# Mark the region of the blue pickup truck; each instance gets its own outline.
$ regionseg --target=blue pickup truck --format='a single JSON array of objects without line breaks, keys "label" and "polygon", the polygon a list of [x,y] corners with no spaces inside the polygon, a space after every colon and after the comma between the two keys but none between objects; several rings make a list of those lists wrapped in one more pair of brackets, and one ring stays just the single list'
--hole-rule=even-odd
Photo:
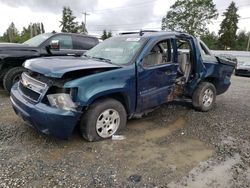
[{"label": "blue pickup truck", "polygon": [[59,138],[68,138],[77,124],[80,126],[82,136],[89,141],[95,141],[109,138],[126,126],[127,118],[140,117],[160,105],[174,100],[191,99],[194,108],[200,111],[208,111],[214,107],[216,96],[225,92],[230,86],[230,79],[235,67],[235,63],[226,59],[214,56],[202,41],[190,35],[177,32],[150,32],[143,31],[135,33],[124,33],[106,40],[93,48],[80,57],[46,57],[27,60],[24,65],[27,71],[22,74],[21,80],[12,87],[11,94],[11,101],[16,114],[35,128],[44,133],[53,135]]}]

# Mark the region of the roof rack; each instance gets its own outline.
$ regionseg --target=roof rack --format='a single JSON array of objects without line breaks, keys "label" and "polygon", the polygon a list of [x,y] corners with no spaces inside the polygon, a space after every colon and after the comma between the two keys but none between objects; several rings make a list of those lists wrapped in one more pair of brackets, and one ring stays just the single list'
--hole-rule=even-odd
[{"label": "roof rack", "polygon": [[125,32],[119,33],[119,35],[135,34],[139,34],[141,36],[145,33],[158,32],[160,31],[154,30],[139,30],[141,31],[137,31]]}]

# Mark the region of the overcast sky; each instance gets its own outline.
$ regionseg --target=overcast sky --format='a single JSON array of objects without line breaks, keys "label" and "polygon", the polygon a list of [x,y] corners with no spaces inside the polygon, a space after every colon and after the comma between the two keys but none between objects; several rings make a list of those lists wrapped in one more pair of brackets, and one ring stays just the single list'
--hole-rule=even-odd
[{"label": "overcast sky", "polygon": [[[61,18],[62,6],[69,6],[73,11],[79,22],[83,20],[83,12],[88,12],[90,16],[87,16],[87,28],[91,34],[97,33],[101,33],[103,29],[111,30],[113,32],[144,29],[160,29],[161,25],[161,20],[175,0],[137,0],[139,1],[131,0],[0,0],[0,15],[1,19],[0,30],[0,36],[4,33],[11,22],[13,21],[20,32],[23,26],[27,26],[30,22],[43,22],[45,27],[46,32],[56,31],[60,31],[59,24]],[[238,25],[240,30],[250,31],[250,0],[234,0],[239,9],[240,20]],[[218,10],[221,15],[229,5],[231,1],[229,0],[213,0],[216,5]],[[224,18],[220,16],[209,28],[212,31],[218,32],[220,22]]]}]

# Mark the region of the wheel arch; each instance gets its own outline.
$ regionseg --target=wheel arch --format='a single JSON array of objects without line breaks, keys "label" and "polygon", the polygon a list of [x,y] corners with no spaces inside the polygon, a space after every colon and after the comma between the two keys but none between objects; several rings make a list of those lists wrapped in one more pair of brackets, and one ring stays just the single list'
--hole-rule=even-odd
[{"label": "wheel arch", "polygon": [[120,102],[124,107],[128,115],[131,114],[131,108],[130,101],[127,95],[125,94],[127,93],[121,92],[113,92],[108,94],[102,95],[94,96],[89,100],[88,105],[90,105],[96,102],[97,101],[105,99],[110,98],[114,99]]},{"label": "wheel arch", "polygon": [[214,77],[208,77],[201,81],[202,82],[208,82],[214,85],[214,86],[217,92],[219,84],[219,82],[220,82],[218,78]]}]

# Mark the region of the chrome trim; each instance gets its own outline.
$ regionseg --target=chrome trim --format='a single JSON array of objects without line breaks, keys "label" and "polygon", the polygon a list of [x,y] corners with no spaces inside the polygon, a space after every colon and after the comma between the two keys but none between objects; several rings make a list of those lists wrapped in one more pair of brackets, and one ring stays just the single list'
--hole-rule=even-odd
[{"label": "chrome trim", "polygon": [[34,102],[38,102],[39,101],[43,98],[46,93],[48,89],[49,88],[47,84],[33,78],[28,75],[24,72],[23,74],[22,72],[21,78],[19,84],[20,84],[24,85],[22,86],[40,95],[37,100],[32,99],[30,96],[28,96],[21,91],[19,85],[19,90],[23,95],[24,96],[28,99]]}]

